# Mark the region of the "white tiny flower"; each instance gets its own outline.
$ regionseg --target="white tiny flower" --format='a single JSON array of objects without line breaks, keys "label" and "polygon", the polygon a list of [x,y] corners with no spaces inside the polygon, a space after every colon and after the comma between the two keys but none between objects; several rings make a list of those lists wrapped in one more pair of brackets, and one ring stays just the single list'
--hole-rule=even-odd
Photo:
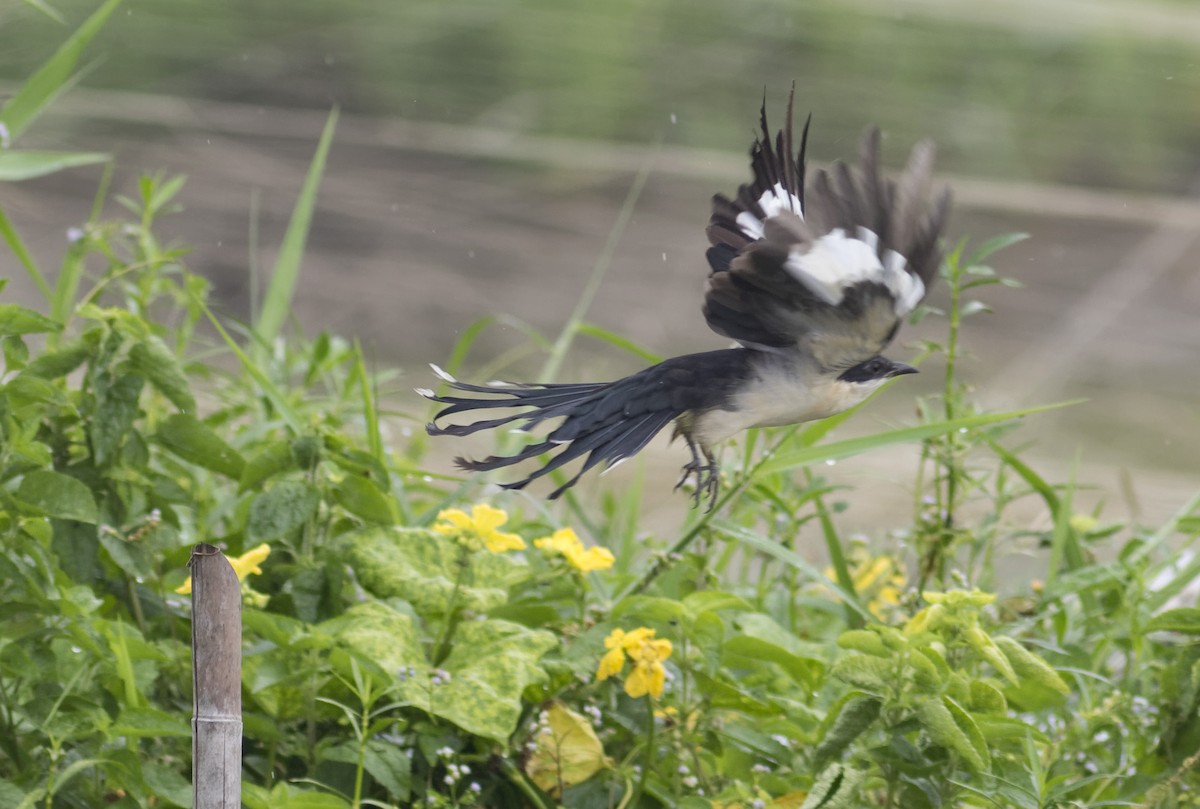
[{"label": "white tiny flower", "polygon": [[789,738],[781,734],[774,734],[770,737],[779,744],[785,747],[790,749],[792,743]]},{"label": "white tiny flower", "polygon": [[682,781],[683,785],[690,789],[694,789],[698,786],[699,782],[698,778],[694,775],[690,775],[683,778]]},{"label": "white tiny flower", "polygon": [[0,149],[8,149],[10,144],[10,133],[7,127],[0,121]]},{"label": "white tiny flower", "polygon": [[444,778],[443,781],[446,785],[451,786],[454,784],[456,779],[451,775],[447,774]]},{"label": "white tiny flower", "polygon": [[767,766],[762,764],[756,764],[751,768],[752,772],[760,774],[770,773],[770,768]]},{"label": "white tiny flower", "polygon": [[478,782],[471,782],[469,786],[469,790],[477,794],[481,793],[482,789]]},{"label": "white tiny flower", "polygon": [[462,776],[468,775],[471,771],[469,766],[465,764],[461,764],[463,765],[459,765],[459,771]]},{"label": "white tiny flower", "polygon": [[751,809],[765,809],[766,805],[765,801],[761,799],[756,799],[751,802]]},{"label": "white tiny flower", "polygon": [[682,775],[686,775],[691,771],[686,764],[682,764],[677,768],[677,772]]}]

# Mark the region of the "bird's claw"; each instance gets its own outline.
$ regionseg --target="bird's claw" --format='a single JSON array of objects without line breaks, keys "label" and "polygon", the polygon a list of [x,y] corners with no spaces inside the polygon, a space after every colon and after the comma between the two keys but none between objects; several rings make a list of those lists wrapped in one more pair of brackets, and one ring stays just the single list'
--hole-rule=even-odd
[{"label": "bird's claw", "polygon": [[711,511],[716,501],[720,483],[719,468],[715,462],[701,463],[698,458],[683,465],[682,474],[674,488],[677,490],[694,477],[695,488],[692,494],[693,502],[693,507],[699,507],[702,499],[707,499],[708,505],[706,510]]}]

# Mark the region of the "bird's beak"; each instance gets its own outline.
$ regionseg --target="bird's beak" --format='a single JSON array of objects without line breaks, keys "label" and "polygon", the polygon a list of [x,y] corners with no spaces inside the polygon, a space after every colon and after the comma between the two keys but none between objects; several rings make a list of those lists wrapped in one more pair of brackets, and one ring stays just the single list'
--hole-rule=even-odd
[{"label": "bird's beak", "polygon": [[889,377],[893,377],[901,375],[912,374],[918,373],[918,369],[904,363],[894,362]]}]

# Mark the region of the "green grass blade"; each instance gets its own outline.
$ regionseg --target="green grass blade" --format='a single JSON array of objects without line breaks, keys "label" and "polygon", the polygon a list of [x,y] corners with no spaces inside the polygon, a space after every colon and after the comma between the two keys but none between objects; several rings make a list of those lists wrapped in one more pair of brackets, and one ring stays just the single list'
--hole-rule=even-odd
[{"label": "green grass blade", "polygon": [[360,394],[362,398],[364,419],[370,453],[382,464],[386,466],[386,460],[379,431],[379,417],[376,400],[367,369],[360,342],[356,339],[354,343],[355,361],[357,374],[359,378]]},{"label": "green grass blade", "polygon": [[27,248],[4,211],[0,208],[0,234],[12,252],[25,269],[27,273],[46,299],[50,301],[53,295],[52,290]]},{"label": "green grass blade", "polygon": [[290,312],[308,235],[317,194],[338,118],[338,111],[335,107],[330,113],[294,209],[277,258],[256,327],[262,345],[269,346],[279,334]]},{"label": "green grass blade", "polygon": [[568,351],[583,322],[587,312],[608,270],[617,246],[622,238],[651,171],[658,153],[657,147],[643,165],[634,179],[590,275],[588,282],[571,315],[555,343],[538,379],[542,383],[554,381]]},{"label": "green grass blade", "polygon": [[110,161],[110,155],[102,153],[26,150],[0,151],[0,182],[18,182],[48,175],[71,168]]},{"label": "green grass blade", "polygon": [[59,12],[43,0],[22,0],[28,5],[61,25],[66,25],[67,21]]},{"label": "green grass blade", "polygon": [[989,439],[987,442],[994,452],[1028,484],[1035,491],[1041,496],[1052,516],[1057,519],[1060,507],[1059,499],[1052,486],[1015,455],[1009,452],[995,441]]},{"label": "green grass blade", "polygon": [[821,445],[781,453],[763,463],[758,471],[761,475],[786,471],[823,461],[841,459],[888,445],[925,440],[961,429],[970,429],[1012,420],[1036,413],[1067,406],[1077,402],[1065,402],[1038,407],[1001,413],[972,416],[931,424],[919,425]]},{"label": "green grass blade", "polygon": [[191,297],[194,303],[206,316],[241,363],[246,371],[259,385],[264,395],[269,399],[280,415],[297,436],[305,433],[305,422],[287,400],[283,393],[273,384],[269,378],[240,347],[215,316],[204,301],[193,293]]},{"label": "green grass blade", "polygon": [[738,542],[754,550],[772,557],[796,569],[813,582],[818,583],[836,592],[847,606],[867,622],[874,622],[874,618],[852,590],[847,590],[839,584],[828,579],[823,573],[797,553],[779,543],[752,531],[725,520],[714,520],[709,524],[712,530],[730,540]]},{"label": "green grass blade", "polygon": [[12,141],[16,141],[29,125],[63,92],[72,84],[74,71],[84,50],[122,0],[108,0],[95,11],[21,87],[0,111],[0,120],[7,128]]},{"label": "green grass blade", "polygon": [[[51,317],[65,326],[73,312],[77,291],[83,275],[86,245],[85,240],[80,240],[69,247],[62,263],[53,295],[51,299]],[[48,340],[48,345],[53,345],[54,340]]]},{"label": "green grass blade", "polygon": [[633,341],[618,334],[589,323],[580,323],[576,331],[579,335],[591,337],[630,353],[651,364],[655,364],[662,361],[662,357],[642,347]]}]

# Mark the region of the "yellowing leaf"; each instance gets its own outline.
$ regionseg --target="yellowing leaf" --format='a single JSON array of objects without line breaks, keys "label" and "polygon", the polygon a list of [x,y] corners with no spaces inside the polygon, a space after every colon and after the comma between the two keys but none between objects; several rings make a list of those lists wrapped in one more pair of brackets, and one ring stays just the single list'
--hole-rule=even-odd
[{"label": "yellowing leaf", "polygon": [[558,702],[554,702],[546,710],[546,723],[535,737],[535,749],[527,765],[527,773],[537,786],[554,796],[558,796],[560,790],[583,782],[600,770],[612,765],[588,718],[570,710]]}]

